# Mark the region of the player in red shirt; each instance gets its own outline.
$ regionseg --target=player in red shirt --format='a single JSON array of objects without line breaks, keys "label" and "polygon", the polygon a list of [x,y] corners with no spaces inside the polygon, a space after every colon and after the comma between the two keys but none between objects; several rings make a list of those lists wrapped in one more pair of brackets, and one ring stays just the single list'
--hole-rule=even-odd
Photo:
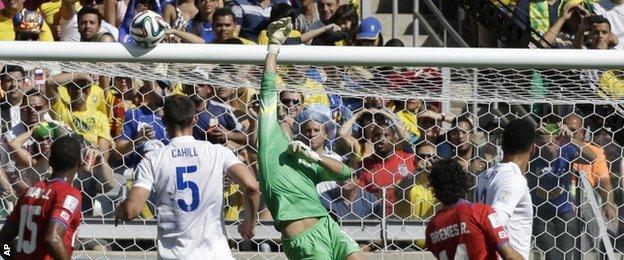
[{"label": "player in red shirt", "polygon": [[[17,236],[17,242],[10,255],[16,259],[71,259],[76,232],[81,220],[81,196],[80,191],[71,185],[75,175],[82,164],[80,143],[76,138],[66,135],[55,140],[51,146],[49,161],[52,171],[50,178],[36,183],[20,196],[17,204],[0,231],[0,245],[7,245]],[[91,162],[90,156],[84,159]]]},{"label": "player in red shirt", "polygon": [[522,259],[521,255],[511,247],[508,241],[508,237],[503,225],[499,223],[495,211],[488,205],[468,202],[464,198],[470,187],[469,173],[464,170],[460,164],[451,159],[444,159],[434,163],[429,178],[434,193],[437,199],[443,204],[444,208],[438,211],[428,224],[426,230],[426,247],[439,259],[498,259],[499,254],[503,259]]}]

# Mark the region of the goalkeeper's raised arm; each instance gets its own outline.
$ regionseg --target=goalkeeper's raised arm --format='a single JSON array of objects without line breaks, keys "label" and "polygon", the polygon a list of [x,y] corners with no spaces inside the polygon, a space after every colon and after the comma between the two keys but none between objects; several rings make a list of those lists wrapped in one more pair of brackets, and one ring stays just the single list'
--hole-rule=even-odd
[{"label": "goalkeeper's raised arm", "polygon": [[277,115],[278,97],[275,82],[276,78],[277,56],[292,27],[291,18],[285,18],[270,24],[268,28],[269,45],[261,84],[258,141],[259,182],[263,198],[275,221],[275,226],[283,235],[283,247],[288,259],[364,259],[357,244],[343,232],[338,224],[330,218],[328,213],[321,203],[316,190],[316,184],[322,181],[332,179],[349,179],[351,171],[341,162],[321,155],[302,142],[289,140],[279,124]]}]

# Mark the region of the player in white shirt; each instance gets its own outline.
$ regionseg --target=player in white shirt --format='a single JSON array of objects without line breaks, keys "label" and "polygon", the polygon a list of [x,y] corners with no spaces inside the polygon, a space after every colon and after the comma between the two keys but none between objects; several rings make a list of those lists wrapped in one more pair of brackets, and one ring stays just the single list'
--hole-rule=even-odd
[{"label": "player in white shirt", "polygon": [[222,217],[223,201],[223,179],[225,173],[235,182],[239,184],[244,195],[245,207],[245,216],[238,229],[244,239],[253,238],[259,200],[259,185],[249,169],[230,150],[223,146],[204,141],[195,140],[192,135],[192,127],[196,123],[195,106],[191,99],[182,95],[173,95],[165,99],[162,120],[171,139],[170,143],[164,147],[154,151],[139,163],[136,170],[136,181],[127,198],[116,210],[116,220],[130,220],[138,216],[151,191],[155,191],[158,221],[157,242],[159,259],[233,259],[227,241]]},{"label": "player in white shirt", "polygon": [[531,243],[533,219],[533,207],[530,193],[525,176],[530,158],[535,149],[536,130],[531,123],[525,120],[518,119],[510,122],[505,128],[502,139],[503,158],[501,162],[493,166],[477,177],[476,201],[491,205],[497,213],[501,225],[504,225],[510,237],[510,245],[522,255],[524,259],[529,259]]}]

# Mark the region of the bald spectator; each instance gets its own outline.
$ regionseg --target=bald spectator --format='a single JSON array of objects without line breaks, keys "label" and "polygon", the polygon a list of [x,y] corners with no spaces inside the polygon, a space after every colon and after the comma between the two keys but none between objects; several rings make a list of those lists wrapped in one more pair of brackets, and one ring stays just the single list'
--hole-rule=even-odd
[{"label": "bald spectator", "polygon": [[575,114],[571,114],[564,119],[564,130],[570,137],[570,142],[576,144],[583,149],[589,149],[595,154],[595,158],[588,158],[594,160],[588,160],[586,164],[574,163],[572,168],[580,173],[578,174],[584,174],[594,189],[595,187],[603,200],[603,213],[607,221],[614,219],[617,214],[614,199],[614,193],[609,169],[603,149],[595,145],[585,141],[585,137],[586,131],[583,125],[583,119],[579,116]]}]

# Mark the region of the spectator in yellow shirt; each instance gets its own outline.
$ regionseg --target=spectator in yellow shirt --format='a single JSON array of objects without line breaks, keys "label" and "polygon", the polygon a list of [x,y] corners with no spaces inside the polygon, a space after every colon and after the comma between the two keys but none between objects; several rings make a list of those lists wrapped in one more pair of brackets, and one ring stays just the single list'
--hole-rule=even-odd
[{"label": "spectator in yellow shirt", "polygon": [[[55,41],[60,41],[61,24],[60,26],[61,18],[60,12],[61,4],[62,0],[53,0],[42,3],[37,10],[44,18],[45,22],[50,28]],[[81,7],[80,3],[76,2],[74,5],[76,10],[79,10]]]},{"label": "spectator in yellow shirt", "polygon": [[[4,0],[5,9],[0,10],[0,41],[12,41],[16,39],[15,29],[13,21],[13,17],[16,15],[24,15],[27,11],[24,7],[24,0],[14,0],[10,1]],[[43,21],[39,35],[39,41],[53,41],[52,33],[48,25]]]},{"label": "spectator in yellow shirt", "polygon": [[[105,159],[108,161],[110,149],[112,148],[112,139],[110,133],[110,123],[106,115],[102,112],[96,109],[94,105],[89,105],[91,98],[90,93],[93,87],[90,75],[75,73],[63,73],[52,77],[46,83],[46,94],[52,105],[53,115],[60,121],[66,124],[73,130],[82,135],[86,141],[100,150],[103,154]],[[58,85],[67,84],[66,90],[69,100],[64,100],[59,94],[59,90]],[[105,102],[104,98],[102,97],[103,102]]]},{"label": "spectator in yellow shirt", "polygon": [[418,124],[417,115],[423,102],[418,99],[409,99],[402,103],[401,110],[396,113],[396,117],[402,122],[408,132],[408,141],[413,144],[417,143],[420,140],[421,134]]},{"label": "spectator in yellow shirt", "polygon": [[435,199],[428,180],[430,170],[433,162],[436,158],[436,150],[434,146],[425,142],[418,146],[416,150],[416,155],[418,159],[418,172],[414,178],[405,178],[398,184],[399,188],[395,189],[398,202],[395,214],[401,218],[415,220],[423,220],[428,218],[434,214],[434,207],[437,202]]}]

